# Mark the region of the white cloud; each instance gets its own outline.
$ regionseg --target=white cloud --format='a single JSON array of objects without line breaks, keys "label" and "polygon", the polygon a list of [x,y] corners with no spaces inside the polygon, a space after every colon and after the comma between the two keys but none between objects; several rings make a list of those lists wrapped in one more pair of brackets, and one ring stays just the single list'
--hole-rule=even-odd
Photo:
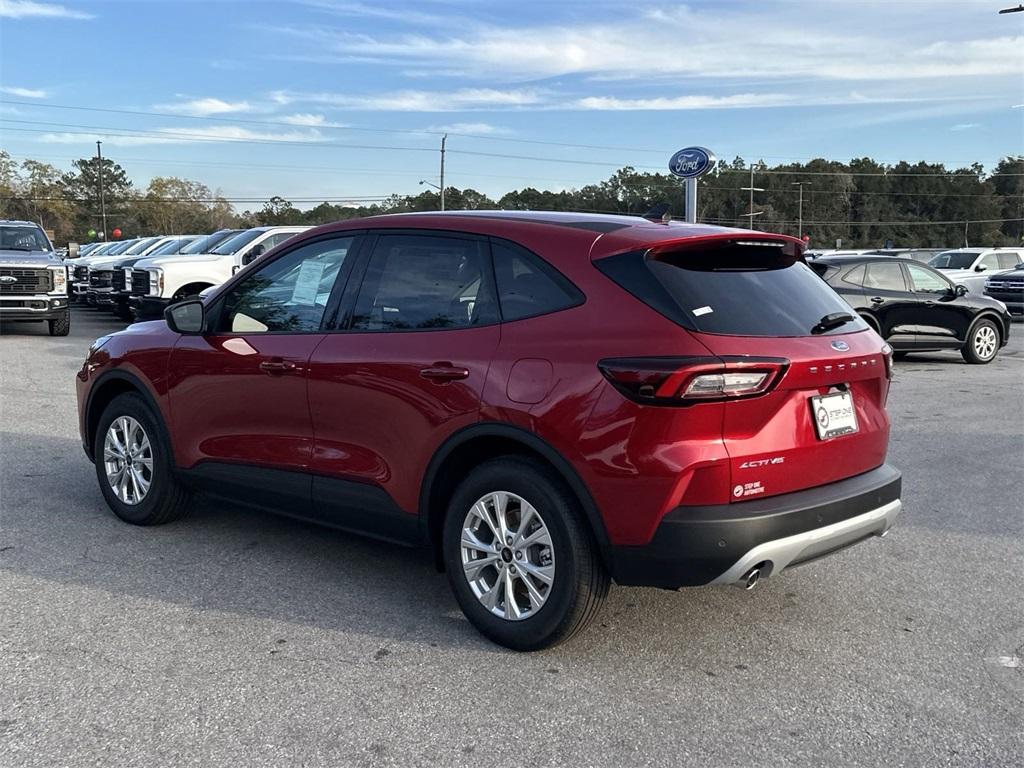
[{"label": "white cloud", "polygon": [[58,4],[34,2],[30,0],[0,0],[0,18],[20,19],[33,17],[73,19],[86,20],[96,18],[91,14],[66,7]]},{"label": "white cloud", "polygon": [[762,9],[720,4],[699,11],[684,7],[648,11],[636,16],[579,24],[561,22],[493,26],[471,23],[446,27],[446,31],[370,35],[353,32],[350,28],[286,27],[277,31],[310,41],[322,55],[341,57],[370,57],[409,70],[470,72],[480,77],[524,78],[603,73],[642,81],[669,74],[681,77],[726,78],[755,76],[759,78],[806,77],[820,81],[843,80],[903,81],[922,78],[1019,75],[1024,36],[991,37],[977,24],[975,9],[943,8],[946,19],[942,25],[922,25],[917,5],[871,3],[867,10],[852,3],[794,3]]},{"label": "white cloud", "polygon": [[276,91],[270,94],[270,99],[280,105],[296,103],[315,103],[353,110],[441,112],[507,108],[542,105],[544,100],[540,91],[525,89],[464,88],[452,91],[433,91],[407,90],[371,95],[361,95],[330,93],[310,93],[286,91]]},{"label": "white cloud", "polygon": [[514,133],[512,130],[484,122],[459,122],[443,125],[431,126],[425,129],[427,132],[440,133],[444,132],[456,134],[500,136],[510,135]]},{"label": "white cloud", "polygon": [[275,119],[280,122],[283,122],[291,125],[307,127],[323,127],[342,128],[347,127],[347,124],[328,121],[323,114],[305,113],[296,113],[294,114],[281,116]]},{"label": "white cloud", "polygon": [[0,86],[0,93],[6,94],[22,98],[37,99],[41,99],[46,98],[48,94],[45,90],[11,86]]},{"label": "white cloud", "polygon": [[[245,142],[316,142],[324,140],[319,132],[314,129],[303,131],[258,131],[238,126],[224,125],[217,126],[180,128],[158,128],[144,133],[130,134],[98,134],[106,144],[113,146],[132,146],[218,142],[232,143]],[[81,144],[84,138],[82,133],[46,133],[38,138],[38,142],[52,144]]]},{"label": "white cloud", "polygon": [[688,95],[672,97],[632,98],[622,98],[603,96],[588,97],[577,100],[574,104],[577,108],[592,110],[690,110],[786,106],[794,103],[795,97],[783,94],[759,94],[747,93],[720,97],[699,95]]},{"label": "white cloud", "polygon": [[337,0],[300,0],[303,5],[342,16],[382,19],[407,24],[429,24],[450,23],[451,18],[443,16],[414,11],[407,7],[396,9],[387,8],[384,4],[376,5],[359,2],[345,2]]},{"label": "white cloud", "polygon": [[251,106],[247,101],[229,102],[217,98],[207,97],[194,99],[179,103],[158,105],[154,108],[164,111],[204,116],[251,111]]},{"label": "white cloud", "polygon": [[979,123],[960,123],[952,126],[948,130],[958,132],[980,128],[983,126]]}]

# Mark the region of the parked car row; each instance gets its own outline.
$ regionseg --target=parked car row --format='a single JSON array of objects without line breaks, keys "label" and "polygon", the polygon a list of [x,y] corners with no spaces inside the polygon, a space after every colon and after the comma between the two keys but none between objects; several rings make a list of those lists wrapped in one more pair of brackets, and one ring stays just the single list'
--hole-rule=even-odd
[{"label": "parked car row", "polygon": [[238,270],[275,246],[308,227],[258,227],[246,230],[225,229],[206,235],[152,236],[98,246],[69,264],[72,296],[78,301],[90,306],[110,309],[126,320],[134,316],[148,317],[157,314],[170,303],[197,295],[204,290],[222,283]]}]

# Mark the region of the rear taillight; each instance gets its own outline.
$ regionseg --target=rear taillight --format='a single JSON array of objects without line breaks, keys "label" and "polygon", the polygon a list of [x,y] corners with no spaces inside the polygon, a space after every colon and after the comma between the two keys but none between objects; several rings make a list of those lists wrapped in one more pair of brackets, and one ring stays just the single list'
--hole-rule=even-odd
[{"label": "rear taillight", "polygon": [[893,349],[887,342],[882,348],[883,361],[885,366],[886,378],[890,380],[893,378]]},{"label": "rear taillight", "polygon": [[789,363],[787,359],[737,356],[719,357],[649,357],[604,359],[597,364],[601,372],[618,391],[635,402],[654,405],[684,406],[700,402],[717,401],[755,397],[770,391],[782,377]]}]

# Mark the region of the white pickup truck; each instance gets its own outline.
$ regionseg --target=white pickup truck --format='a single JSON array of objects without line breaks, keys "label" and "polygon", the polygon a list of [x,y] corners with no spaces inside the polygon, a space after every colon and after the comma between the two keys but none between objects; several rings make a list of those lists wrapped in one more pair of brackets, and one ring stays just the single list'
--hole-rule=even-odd
[{"label": "white pickup truck", "polygon": [[310,228],[303,226],[267,226],[248,229],[224,241],[208,254],[176,255],[146,259],[136,262],[132,270],[131,282],[132,306],[140,316],[148,316],[167,305],[198,294],[204,290],[227,281],[236,271],[284,241]]}]

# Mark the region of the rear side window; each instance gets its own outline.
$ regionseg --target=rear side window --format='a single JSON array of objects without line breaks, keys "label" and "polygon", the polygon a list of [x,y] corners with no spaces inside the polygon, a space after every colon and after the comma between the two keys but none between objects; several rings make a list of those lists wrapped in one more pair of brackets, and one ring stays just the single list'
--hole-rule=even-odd
[{"label": "rear side window", "polygon": [[868,266],[864,284],[864,288],[901,292],[906,292],[907,288],[902,268],[899,263],[873,263]]},{"label": "rear side window", "polygon": [[700,332],[730,335],[777,337],[809,335],[829,315],[850,315],[850,320],[825,332],[838,334],[867,328],[849,305],[796,256],[784,254],[775,246],[726,244],[651,256],[642,252],[628,253],[597,260],[595,266],[632,294],[679,325]]},{"label": "rear side window", "polygon": [[357,331],[406,331],[455,329],[479,326],[497,321],[497,310],[493,296],[486,243],[480,240],[420,235],[381,235],[377,241],[357,297],[351,328]]},{"label": "rear side window", "polygon": [[864,265],[859,265],[846,272],[842,278],[843,282],[859,288],[864,284],[865,273],[865,269]]},{"label": "rear side window", "polygon": [[583,295],[570,281],[537,256],[522,248],[511,243],[500,241],[492,241],[492,251],[496,279],[503,321],[507,322],[563,310],[583,303]]}]

